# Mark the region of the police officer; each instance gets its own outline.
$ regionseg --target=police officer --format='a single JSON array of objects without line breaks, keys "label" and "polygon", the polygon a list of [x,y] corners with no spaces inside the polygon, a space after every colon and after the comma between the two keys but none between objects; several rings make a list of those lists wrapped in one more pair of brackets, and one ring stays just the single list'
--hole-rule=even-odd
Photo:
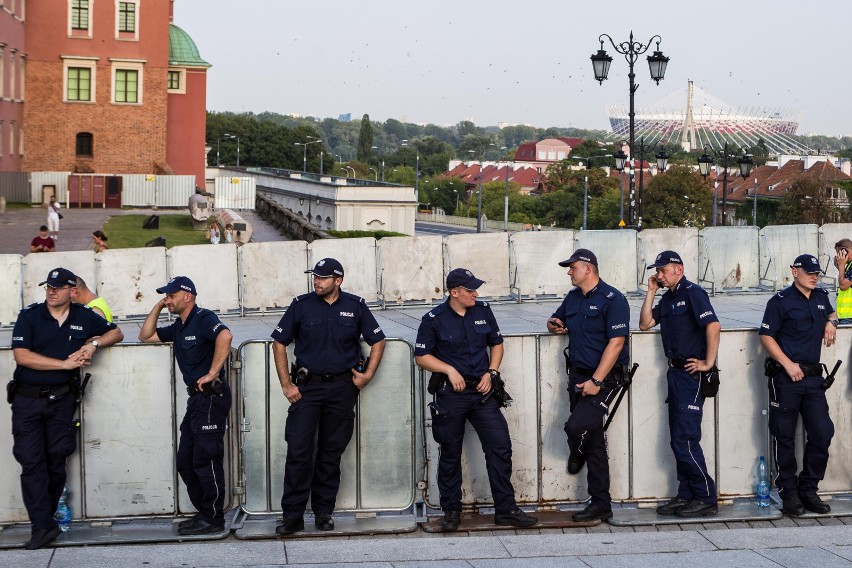
[{"label": "police officer", "polygon": [[[341,290],[344,274],[343,266],[336,259],[326,258],[319,261],[312,270],[314,292],[294,298],[272,335],[275,365],[284,395],[290,403],[285,432],[287,447],[282,500],[283,522],[276,527],[277,534],[288,535],[305,529],[303,515],[310,497],[317,530],[329,531],[334,529],[333,513],[340,482],[340,459],[352,437],[354,426],[354,407],[359,393],[373,378],[381,360],[385,345],[385,335],[363,299]],[[289,367],[286,347],[295,340],[295,365]],[[364,360],[359,343],[361,335],[370,347],[369,358]]]},{"label": "police officer", "polygon": [[560,262],[560,266],[567,267],[573,288],[547,322],[548,331],[557,334],[569,334],[569,372],[570,416],[565,425],[569,448],[568,473],[578,474],[584,463],[588,464],[587,478],[590,503],[584,510],[574,513],[572,517],[575,522],[612,518],[609,470],[603,419],[616,392],[615,383],[624,377],[629,360],[627,338],[629,331],[629,306],[623,294],[600,279],[597,258],[589,249],[576,249],[568,260]]},{"label": "police officer", "polygon": [[[182,535],[198,535],[223,531],[225,522],[223,507],[227,488],[224,482],[224,440],[227,419],[232,400],[230,387],[224,382],[224,366],[231,348],[232,332],[212,311],[199,307],[196,303],[197,292],[194,283],[185,276],[176,276],[156,292],[165,295],[151,310],[141,328],[138,338],[144,343],[173,342],[175,356],[189,395],[185,415],[180,425],[180,437],[176,459],[177,470],[186,487],[191,502],[197,511],[197,515],[178,524],[178,533]],[[157,328],[158,316],[164,308],[178,317],[169,325]]]},{"label": "police officer", "polygon": [[[665,354],[668,359],[667,384],[667,398],[671,447],[675,457],[679,491],[674,498],[657,508],[657,514],[684,517],[710,516],[718,512],[716,486],[707,469],[701,445],[701,427],[704,398],[701,387],[702,373],[717,372],[715,365],[720,338],[720,324],[705,290],[685,278],[682,258],[677,252],[668,250],[660,253],[648,268],[656,271],[648,280],[648,290],[641,309],[639,327],[643,332],[659,324]],[[656,292],[662,287],[667,288],[656,307],[652,307]]]},{"label": "police officer", "polygon": [[[828,347],[835,343],[838,321],[827,292],[818,286],[820,266],[815,256],[805,254],[797,257],[792,265],[793,284],[776,294],[768,301],[760,331],[761,343],[769,355],[766,366],[770,401],[769,416],[769,429],[774,441],[775,460],[778,472],[775,482],[783,502],[782,512],[792,516],[799,516],[807,510],[821,514],[830,513],[830,506],[822,501],[817,494],[818,485],[824,476],[829,456],[828,449],[834,433],[834,426],[829,416],[820,363],[821,342]],[[795,435],[799,415],[801,415],[807,439],[804,450],[802,471],[796,476]]]},{"label": "police officer", "polygon": [[484,283],[465,268],[456,268],[447,275],[446,284],[449,296],[446,301],[423,316],[416,336],[415,361],[422,369],[447,376],[445,382],[435,394],[435,401],[430,405],[433,437],[440,446],[440,454],[437,477],[441,507],[445,514],[441,525],[442,531],[456,531],[460,523],[462,484],[461,460],[465,422],[469,420],[479,436],[486,459],[486,467],[495,507],[494,524],[521,527],[533,526],[539,521],[517,507],[513,487],[510,480],[512,469],[511,455],[512,451],[507,423],[494,396],[485,397],[493,388],[492,378],[499,377],[499,368],[503,355],[503,339],[492,311],[487,302],[477,301],[477,289]]},{"label": "police officer", "polygon": [[65,460],[76,450],[76,428],[71,424],[76,406],[76,381],[80,368],[90,365],[98,349],[112,345],[124,339],[121,330],[92,311],[70,301],[78,278],[66,268],[55,268],[39,286],[46,285],[46,302],[28,305],[20,313],[13,328],[12,347],[16,365],[13,381],[8,386],[12,413],[13,455],[22,468],[21,479],[22,496],[31,524],[31,538],[24,547],[29,550],[39,549],[55,539],[61,532],[53,517],[66,481]]}]

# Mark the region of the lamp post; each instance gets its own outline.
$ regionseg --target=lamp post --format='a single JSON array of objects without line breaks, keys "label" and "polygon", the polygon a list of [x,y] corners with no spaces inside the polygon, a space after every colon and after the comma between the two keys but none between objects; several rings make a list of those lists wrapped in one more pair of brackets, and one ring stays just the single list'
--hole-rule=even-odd
[{"label": "lamp post", "polygon": [[351,170],[352,175],[350,176],[354,179],[356,179],[356,173],[355,168],[347,165],[345,167],[344,165],[348,175],[349,170]]},{"label": "lamp post", "polygon": [[220,156],[220,145],[222,137],[220,135],[217,140],[217,168],[221,167]]},{"label": "lamp post", "polygon": [[[591,56],[595,78],[601,84],[607,77],[612,58],[604,49],[604,38],[608,39],[616,52],[624,55],[629,67],[629,138],[630,158],[633,158],[635,139],[635,113],[634,97],[638,86],[635,81],[634,65],[639,56],[647,52],[652,41],[656,40],[656,49],[653,54],[647,57],[651,79],[655,81],[657,85],[663,80],[669,59],[658,49],[662,38],[658,35],[654,35],[644,44],[634,40],[632,31],[630,31],[629,41],[616,44],[609,34],[603,34],[599,36],[600,47],[599,51]],[[629,213],[630,223],[634,224],[634,197],[635,187],[634,178],[631,176],[630,199],[630,209]],[[638,200],[641,204],[641,195]]]},{"label": "lamp post", "polygon": [[758,180],[756,175],[754,181],[753,195],[754,199],[753,210],[753,225],[757,228],[757,209],[758,187]]},{"label": "lamp post", "polygon": [[[722,216],[722,226],[726,226],[727,188],[729,159],[728,146],[727,140],[723,147],[722,153],[723,181]],[[706,179],[710,172],[710,168],[714,163],[714,159],[711,154],[718,156],[718,152],[714,151],[712,147],[708,144],[703,147],[704,153],[698,158],[699,172]],[[740,174],[743,179],[748,177],[753,167],[753,163],[752,156],[746,153],[746,149],[741,147],[742,155],[738,160],[738,164],[740,169]],[[716,223],[716,215],[715,211],[717,199],[716,192],[714,188],[714,227]]]},{"label": "lamp post", "polygon": [[239,168],[240,166],[240,140],[239,136],[231,134],[226,133],[222,135],[222,138],[229,139],[236,139],[237,143],[237,158],[236,167]]},{"label": "lamp post", "polygon": [[572,159],[581,160],[586,160],[586,173],[584,179],[584,195],[583,218],[582,231],[587,229],[588,199],[588,171],[589,163],[592,159],[613,157],[611,153],[605,155],[585,157],[579,156],[572,156]]},{"label": "lamp post", "polygon": [[367,168],[375,174],[374,181],[378,181],[378,173],[376,169],[372,167]]},{"label": "lamp post", "polygon": [[324,151],[321,151],[320,154],[320,176],[324,175],[323,174],[323,167]]},{"label": "lamp post", "polygon": [[[294,145],[299,146],[303,146],[303,168],[302,172],[307,174],[306,163],[306,153],[308,144],[321,143],[323,140],[317,139],[318,140],[313,140],[302,143],[298,142],[294,143]],[[314,138],[309,136],[306,138]]]},{"label": "lamp post", "polygon": [[623,174],[628,157],[621,148],[614,156],[616,170],[620,172],[621,176],[621,187],[620,210],[620,226],[624,227],[624,183]]}]

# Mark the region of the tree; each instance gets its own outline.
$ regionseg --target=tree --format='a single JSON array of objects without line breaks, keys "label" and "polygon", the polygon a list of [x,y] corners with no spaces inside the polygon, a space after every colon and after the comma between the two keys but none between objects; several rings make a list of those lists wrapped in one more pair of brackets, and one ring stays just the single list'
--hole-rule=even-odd
[{"label": "tree", "polygon": [[643,192],[643,223],[646,228],[683,227],[694,227],[703,228],[708,220],[712,219],[712,194],[699,175],[686,166],[673,166],[666,171],[653,177]]},{"label": "tree", "polygon": [[358,144],[357,157],[360,162],[369,162],[372,156],[373,136],[373,131],[369,116],[366,112],[362,117],[360,131],[358,139]]},{"label": "tree", "polygon": [[778,209],[777,222],[781,224],[815,224],[822,225],[826,223],[840,221],[841,211],[834,207],[830,195],[826,190],[827,183],[819,177],[800,176],[791,186],[784,196]]}]

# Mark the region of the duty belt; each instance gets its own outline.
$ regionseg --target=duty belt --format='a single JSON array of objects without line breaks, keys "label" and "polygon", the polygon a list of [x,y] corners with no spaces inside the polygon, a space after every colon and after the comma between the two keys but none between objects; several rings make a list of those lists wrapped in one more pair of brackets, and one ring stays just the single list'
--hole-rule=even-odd
[{"label": "duty belt", "polygon": [[571,374],[576,374],[584,376],[592,376],[597,369],[590,369],[578,367],[571,365],[569,369]]},{"label": "duty belt", "polygon": [[670,358],[668,361],[669,366],[680,370],[684,370],[688,362],[688,359],[674,359]]},{"label": "duty belt", "polygon": [[322,374],[308,373],[307,376],[310,381],[319,381],[323,383],[329,383],[347,380],[351,380],[353,375],[351,371],[345,371],[340,373],[330,373]]},{"label": "duty belt", "polygon": [[805,376],[822,376],[823,372],[822,366],[820,363],[814,364],[798,363],[802,371]]},{"label": "duty belt", "polygon": [[68,384],[50,385],[31,385],[18,382],[16,386],[15,394],[29,398],[57,398],[69,393],[71,389]]}]

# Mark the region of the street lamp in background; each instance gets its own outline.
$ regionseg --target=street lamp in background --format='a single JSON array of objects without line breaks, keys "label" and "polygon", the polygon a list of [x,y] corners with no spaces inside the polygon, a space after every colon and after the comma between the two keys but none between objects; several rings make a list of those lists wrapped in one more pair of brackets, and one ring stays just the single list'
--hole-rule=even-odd
[{"label": "street lamp in background", "polygon": [[[313,140],[302,143],[298,142],[294,143],[294,145],[303,146],[303,172],[307,174],[306,163],[306,153],[308,144],[321,143],[323,140],[317,139],[318,140]],[[308,136],[306,137],[310,139],[314,137]]]},{"label": "street lamp in background", "polygon": [[378,172],[375,168],[371,167],[368,167],[369,170],[375,173],[374,181],[378,181]]},{"label": "street lamp in background", "polygon": [[605,155],[585,157],[579,156],[572,156],[572,159],[579,160],[586,160],[586,164],[585,168],[586,172],[584,179],[584,196],[583,219],[582,231],[587,229],[588,199],[588,175],[589,163],[592,159],[613,157],[611,153]]},{"label": "street lamp in background", "polygon": [[[384,182],[385,180],[385,164],[384,155],[382,155],[381,164],[381,181]],[[376,150],[378,150],[378,146],[372,146],[371,149]]]},{"label": "street lamp in background", "polygon": [[351,171],[351,177],[354,179],[356,179],[356,173],[355,168],[347,165],[345,166],[344,166],[347,171],[347,175],[350,169]]},{"label": "street lamp in background", "polygon": [[[729,162],[728,143],[726,140],[722,150],[723,184],[722,213],[722,226],[726,226],[727,187]],[[704,153],[698,158],[699,172],[706,179],[710,172],[710,168],[714,163],[714,159],[711,154],[718,155],[709,144],[704,146]],[[740,174],[743,179],[748,177],[753,167],[753,163],[752,156],[748,154],[745,148],[741,148],[742,156],[738,159],[738,163],[740,170]],[[716,209],[717,197],[715,187],[714,190],[714,213],[713,226],[716,226]]]},{"label": "street lamp in background", "polygon": [[620,147],[619,150],[614,156],[616,169],[621,175],[621,187],[620,210],[620,226],[624,227],[624,183],[623,174],[628,157]]},{"label": "street lamp in background", "polygon": [[[629,139],[630,157],[632,161],[635,142],[635,122],[634,99],[638,86],[635,81],[634,65],[639,56],[647,52],[652,41],[656,40],[656,49],[653,54],[647,57],[651,79],[655,81],[657,86],[664,77],[669,58],[664,55],[658,48],[662,38],[658,35],[652,36],[645,45],[634,40],[632,31],[630,31],[629,41],[616,44],[608,34],[599,35],[600,50],[591,56],[595,78],[600,84],[607,79],[609,69],[612,59],[604,49],[604,38],[608,39],[616,52],[624,55],[629,67]],[[634,198],[635,188],[634,177],[631,177],[630,196],[630,207],[629,216],[631,225],[635,224]]]},{"label": "street lamp in background", "polygon": [[[419,154],[415,148],[416,161],[415,182],[415,199],[419,201]],[[401,143],[401,147],[408,147],[408,139],[403,139]]]},{"label": "street lamp in background", "polygon": [[236,139],[237,145],[237,158],[236,167],[239,168],[240,166],[240,140],[239,136],[231,134],[225,133],[222,136],[222,138],[227,139]]}]

